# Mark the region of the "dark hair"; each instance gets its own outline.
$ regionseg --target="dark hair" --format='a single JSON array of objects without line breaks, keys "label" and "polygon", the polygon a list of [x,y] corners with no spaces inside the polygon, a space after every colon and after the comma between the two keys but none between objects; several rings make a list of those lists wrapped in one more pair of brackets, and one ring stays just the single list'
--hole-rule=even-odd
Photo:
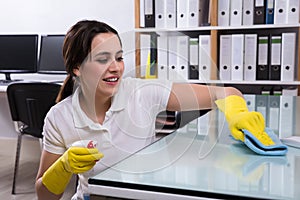
[{"label": "dark hair", "polygon": [[60,91],[56,100],[58,102],[69,96],[73,93],[74,85],[74,77],[76,76],[73,72],[73,70],[79,67],[84,61],[87,57],[91,50],[91,44],[93,39],[97,34],[102,33],[113,33],[117,35],[121,44],[121,41],[117,31],[105,23],[93,20],[82,20],[73,25],[67,33],[64,40],[63,49],[63,56],[66,68],[68,75],[65,80]]}]

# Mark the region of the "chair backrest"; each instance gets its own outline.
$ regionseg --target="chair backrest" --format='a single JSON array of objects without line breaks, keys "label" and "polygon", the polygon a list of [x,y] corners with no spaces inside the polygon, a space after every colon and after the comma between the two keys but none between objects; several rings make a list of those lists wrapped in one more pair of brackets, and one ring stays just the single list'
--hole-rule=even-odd
[{"label": "chair backrest", "polygon": [[35,137],[42,138],[42,130],[44,122],[44,118],[49,110],[55,103],[56,98],[60,89],[61,85],[55,83],[35,82],[17,82],[8,85],[7,90],[7,94],[11,115],[13,121],[21,122],[25,125],[21,132],[23,134],[27,134],[31,135]]}]

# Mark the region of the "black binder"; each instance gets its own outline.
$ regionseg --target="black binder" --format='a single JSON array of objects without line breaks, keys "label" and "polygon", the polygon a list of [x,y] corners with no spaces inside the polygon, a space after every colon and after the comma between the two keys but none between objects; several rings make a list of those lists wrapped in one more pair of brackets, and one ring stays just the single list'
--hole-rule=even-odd
[{"label": "black binder", "polygon": [[144,6],[145,5],[144,9],[145,17],[145,27],[155,27],[155,0],[143,0],[145,1],[144,4],[145,2]]},{"label": "black binder", "polygon": [[267,35],[259,35],[257,45],[258,45],[257,50],[257,59],[256,76],[256,80],[268,80],[269,78],[269,72],[270,54],[270,37]]},{"label": "black binder", "polygon": [[265,11],[266,13],[266,2],[263,0],[255,0],[254,7],[254,24],[265,24],[266,15]]}]

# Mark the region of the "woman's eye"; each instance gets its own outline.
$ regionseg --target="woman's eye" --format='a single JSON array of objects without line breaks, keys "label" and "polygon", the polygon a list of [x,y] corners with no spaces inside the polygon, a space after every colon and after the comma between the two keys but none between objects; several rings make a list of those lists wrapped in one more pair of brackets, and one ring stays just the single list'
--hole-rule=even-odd
[{"label": "woman's eye", "polygon": [[108,59],[97,59],[98,62],[102,64],[106,64],[108,61]]},{"label": "woman's eye", "polygon": [[123,61],[123,57],[118,57],[116,60],[119,62]]}]

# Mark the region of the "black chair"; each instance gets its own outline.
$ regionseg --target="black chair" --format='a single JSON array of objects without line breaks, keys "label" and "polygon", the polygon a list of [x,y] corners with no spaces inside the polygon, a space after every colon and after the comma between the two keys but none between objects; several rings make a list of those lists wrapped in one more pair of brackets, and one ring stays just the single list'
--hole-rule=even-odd
[{"label": "black chair", "polygon": [[17,146],[15,162],[13,182],[12,189],[12,194],[15,194],[16,177],[17,177],[19,162],[21,145],[22,141],[22,136],[26,134],[38,138],[42,138],[42,130],[45,116],[49,110],[55,103],[56,98],[60,89],[61,85],[53,83],[37,82],[14,82],[16,83],[9,84],[7,88],[7,94],[12,120],[18,124],[19,133],[17,142]]}]

